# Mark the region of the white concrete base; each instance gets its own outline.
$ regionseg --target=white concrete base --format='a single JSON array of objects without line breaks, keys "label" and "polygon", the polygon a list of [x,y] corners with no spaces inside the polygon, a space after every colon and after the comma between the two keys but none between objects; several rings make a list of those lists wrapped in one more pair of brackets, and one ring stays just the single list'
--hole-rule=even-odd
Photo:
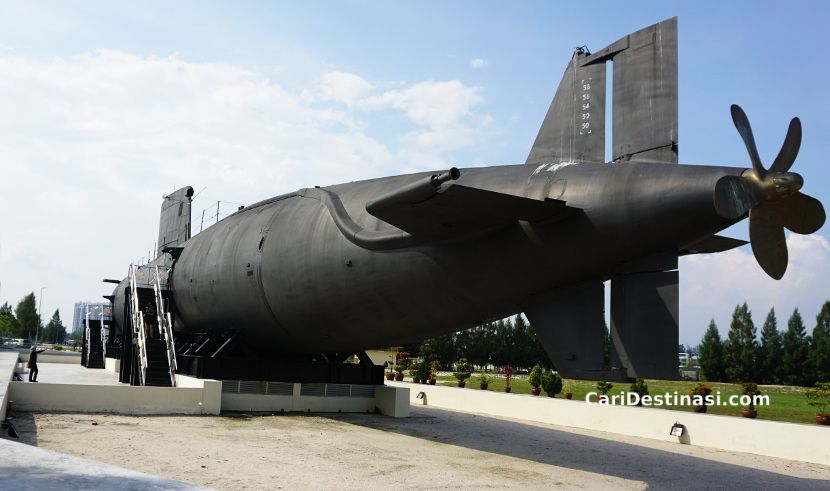
[{"label": "white concrete base", "polygon": [[190,414],[194,415],[207,414],[219,414],[220,405],[219,400],[220,389],[211,385],[220,383],[215,381],[205,381],[205,387],[140,387],[125,385],[84,385],[80,384],[11,382],[9,386],[9,404],[14,410],[50,412],[97,412],[127,414]]},{"label": "white concrete base", "polygon": [[376,388],[375,393],[375,405],[381,414],[392,416],[397,418],[408,417],[410,413],[410,389],[406,387],[381,386]]},{"label": "white concrete base", "polygon": [[[409,411],[409,388],[353,386],[346,384],[299,384],[271,383],[272,389],[257,391],[268,386],[263,382],[229,382],[225,392],[221,381],[201,379],[176,374],[176,387],[137,387],[118,383],[115,371],[117,360],[107,358],[107,370],[88,370],[81,367],[42,364],[43,381],[36,383],[10,381],[14,373],[21,370],[17,352],[0,353],[0,420],[4,419],[7,404],[17,410],[49,412],[96,412],[149,415],[184,414],[218,414],[222,411],[323,412],[378,412],[395,417],[406,417]],[[284,395],[270,393],[276,386]]]},{"label": "white concrete base", "polygon": [[[642,407],[590,405],[584,402],[539,396],[524,395],[441,386],[420,385],[398,382],[387,382],[391,387],[412,387],[410,403],[447,409],[537,422],[696,445],[712,448],[763,455],[826,465],[830,464],[830,428],[812,425],[693,413]],[[684,436],[680,438],[668,435],[675,421],[687,427]],[[418,393],[423,393],[423,397],[418,399]]]},{"label": "white concrete base", "polygon": [[290,396],[251,394],[223,394],[221,399],[222,409],[228,411],[282,412],[327,412],[331,413],[344,412],[373,412],[375,405],[375,399],[371,397],[342,397],[338,398],[313,396]]},{"label": "white concrete base", "polygon": [[18,353],[11,351],[0,351],[0,421],[5,420],[6,413],[8,402],[8,386],[18,369]]},{"label": "white concrete base", "polygon": [[291,395],[239,393],[223,392],[221,396],[221,409],[227,411],[278,412],[321,412],[336,413],[373,412],[377,409],[381,414],[397,417],[406,417],[409,413],[409,401],[408,388],[397,388],[378,386],[374,388],[374,396],[361,397],[357,396],[338,396],[302,395],[302,384],[294,382]]},{"label": "white concrete base", "polygon": [[[395,417],[406,417],[409,413],[409,387],[372,387],[343,384],[300,384],[272,383],[250,382],[227,381],[227,390],[223,392],[223,382],[176,375],[176,387],[139,387],[119,384],[114,373],[118,371],[119,361],[107,357],[104,370],[87,371],[81,367],[55,366],[42,377],[48,380],[35,383],[11,381],[15,373],[21,373],[25,364],[21,360],[29,354],[16,351],[0,351],[0,420],[4,419],[8,404],[21,411],[63,412],[96,412],[151,415],[182,414],[218,414],[222,411],[323,412],[377,412]],[[57,358],[60,363],[79,363],[80,357],[66,355],[51,357],[41,354],[42,370],[46,369],[52,358]]]}]

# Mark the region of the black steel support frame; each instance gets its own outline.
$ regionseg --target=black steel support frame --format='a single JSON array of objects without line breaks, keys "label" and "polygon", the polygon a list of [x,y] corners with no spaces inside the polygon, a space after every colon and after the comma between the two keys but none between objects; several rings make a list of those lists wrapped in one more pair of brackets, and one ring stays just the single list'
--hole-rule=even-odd
[{"label": "black steel support frame", "polygon": [[383,366],[374,365],[365,353],[357,353],[360,360],[360,364],[346,363],[342,362],[351,355],[340,355],[324,360],[305,359],[288,356],[284,358],[270,358],[216,357],[193,355],[177,355],[178,373],[195,377],[222,380],[247,380],[310,383],[341,383],[371,385],[383,385]]}]

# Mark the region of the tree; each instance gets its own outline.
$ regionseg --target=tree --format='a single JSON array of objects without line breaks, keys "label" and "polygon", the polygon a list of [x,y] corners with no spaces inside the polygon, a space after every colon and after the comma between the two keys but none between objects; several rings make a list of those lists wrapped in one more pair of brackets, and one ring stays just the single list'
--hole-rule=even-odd
[{"label": "tree", "polygon": [[724,351],[726,363],[726,371],[730,380],[738,382],[751,381],[757,377],[756,360],[757,353],[756,332],[748,306],[745,303],[736,307],[734,311],[727,340],[724,346]]},{"label": "tree", "polygon": [[422,353],[429,352],[432,358],[438,361],[441,367],[448,370],[458,358],[454,334],[447,334],[424,341],[420,350]]},{"label": "tree", "polygon": [[60,317],[59,310],[56,309],[49,323],[44,327],[42,337],[43,341],[58,344],[62,344],[66,338],[66,330]]},{"label": "tree", "polygon": [[[484,367],[493,362],[497,354],[492,343],[495,337],[495,323],[489,322],[471,329],[466,355],[473,365]],[[459,355],[464,356],[464,354]]]},{"label": "tree", "polygon": [[809,338],[807,337],[802,318],[797,307],[788,321],[788,328],[783,337],[783,349],[784,351],[782,360],[783,380],[786,384],[804,386],[809,384]]},{"label": "tree", "polygon": [[15,311],[15,317],[17,320],[17,331],[15,337],[26,339],[34,340],[40,321],[37,311],[36,302],[34,293],[30,293],[23,298],[18,304]]},{"label": "tree", "polygon": [[533,359],[533,346],[529,327],[521,313],[514,317],[512,324],[513,332],[512,337],[515,344],[514,353],[514,359],[511,364],[525,368],[530,368],[541,361]]},{"label": "tree", "polygon": [[759,382],[770,384],[779,384],[783,382],[782,375],[782,370],[783,352],[782,338],[777,326],[777,320],[774,308],[771,309],[767,316],[761,332],[761,343],[759,349],[759,358],[758,362],[761,375]]},{"label": "tree", "polygon": [[18,329],[17,326],[17,321],[11,307],[8,303],[4,303],[0,308],[0,337],[14,337]]},{"label": "tree", "polygon": [[494,355],[493,363],[498,366],[511,365],[514,363],[514,351],[515,343],[513,337],[512,321],[501,319],[496,322],[494,326],[495,328],[494,337],[497,341],[494,346]]},{"label": "tree", "polygon": [[726,377],[725,369],[724,350],[720,335],[714,319],[712,319],[699,347],[699,360],[702,372],[706,380],[711,381],[723,381]]},{"label": "tree", "polygon": [[809,354],[809,358],[814,380],[820,382],[830,382],[830,299],[823,304],[823,305],[816,319],[816,325],[813,331],[811,348]]}]

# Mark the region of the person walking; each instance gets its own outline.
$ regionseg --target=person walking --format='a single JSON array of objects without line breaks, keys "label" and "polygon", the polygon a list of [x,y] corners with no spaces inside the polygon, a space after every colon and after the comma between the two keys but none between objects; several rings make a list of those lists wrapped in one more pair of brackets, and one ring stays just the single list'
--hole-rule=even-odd
[{"label": "person walking", "polygon": [[37,346],[33,345],[31,349],[28,363],[29,373],[29,382],[37,382],[37,376],[39,371],[37,365],[37,357],[39,353],[46,351],[46,349],[36,350]]}]

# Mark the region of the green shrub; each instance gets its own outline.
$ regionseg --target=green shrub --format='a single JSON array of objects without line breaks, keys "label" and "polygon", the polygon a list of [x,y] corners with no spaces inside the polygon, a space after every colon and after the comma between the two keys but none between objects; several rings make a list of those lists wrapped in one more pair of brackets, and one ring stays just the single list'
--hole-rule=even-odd
[{"label": "green shrub", "polygon": [[421,366],[423,364],[415,362],[409,365],[408,375],[414,379],[416,380],[420,378]]},{"label": "green shrub", "polygon": [[471,374],[471,368],[469,363],[466,358],[462,358],[455,364],[455,369],[453,374],[456,379],[461,382],[465,381],[466,379],[470,378]]},{"label": "green shrub", "polygon": [[427,380],[431,378],[431,372],[429,363],[425,360],[418,364],[417,375],[420,380]]},{"label": "green shrub", "polygon": [[58,351],[64,350],[62,345],[53,345],[52,348],[53,350]]},{"label": "green shrub", "polygon": [[613,388],[613,384],[609,382],[605,381],[599,381],[596,386],[598,392],[602,395],[607,395],[609,391]]},{"label": "green shrub", "polygon": [[541,386],[542,369],[541,365],[537,364],[531,369],[528,377],[528,381],[532,387],[537,388]]},{"label": "green shrub", "polygon": [[429,364],[430,370],[430,374],[429,378],[434,380],[437,376],[440,369],[440,363],[438,360],[434,360]]},{"label": "green shrub", "polygon": [[562,391],[563,383],[561,376],[558,373],[547,370],[540,375],[540,379],[541,387],[549,397],[554,397]]},{"label": "green shrub", "polygon": [[825,414],[827,406],[830,406],[830,382],[816,382],[816,388],[810,389],[805,392],[809,405],[816,407],[819,414]]},{"label": "green shrub", "polygon": [[641,377],[637,377],[630,387],[629,391],[637,394],[641,397],[649,394],[648,386],[645,382],[645,379]]}]

